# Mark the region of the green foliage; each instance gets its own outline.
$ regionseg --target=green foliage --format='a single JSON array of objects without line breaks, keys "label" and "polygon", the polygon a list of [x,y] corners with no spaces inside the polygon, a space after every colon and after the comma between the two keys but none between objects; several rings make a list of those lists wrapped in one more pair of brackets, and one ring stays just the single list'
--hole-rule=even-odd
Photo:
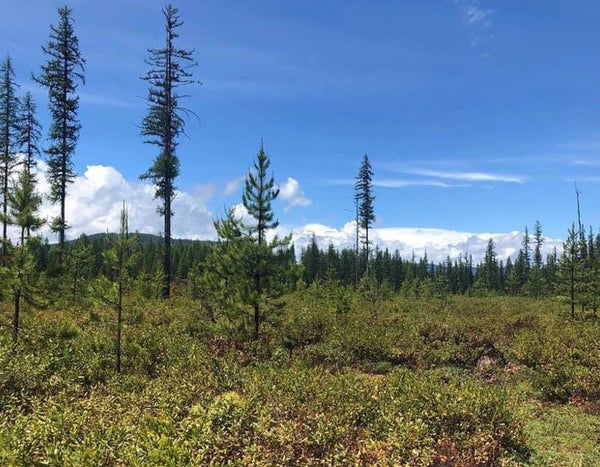
[{"label": "green foliage", "polygon": [[191,112],[180,105],[180,101],[186,96],[177,91],[181,87],[194,83],[190,69],[196,65],[192,56],[193,52],[178,48],[175,44],[175,40],[178,36],[177,29],[184,24],[179,18],[178,9],[169,4],[162,11],[165,20],[166,46],[159,49],[149,49],[150,58],[146,61],[151,68],[143,79],[149,83],[147,99],[149,109],[142,122],[142,135],[146,138],[145,142],[158,146],[158,153],[151,167],[140,178],[152,180],[155,187],[155,198],[159,198],[162,203],[157,210],[164,219],[163,298],[170,297],[172,276],[171,267],[171,233],[172,201],[175,195],[174,181],[179,174],[179,159],[176,152],[178,137],[184,132],[185,122],[184,116]]},{"label": "green foliage", "polygon": [[271,240],[267,240],[267,233],[278,225],[272,210],[271,202],[278,197],[278,189],[274,189],[274,178],[268,176],[270,161],[261,144],[254,166],[254,171],[249,172],[242,201],[251,218],[250,222],[244,224],[231,208],[225,218],[215,221],[215,227],[219,240],[207,262],[206,275],[201,285],[205,306],[214,317],[217,313],[215,308],[235,325],[241,319],[243,327],[251,317],[253,326],[252,335],[254,339],[258,339],[262,322],[275,312],[279,306],[276,299],[296,285],[299,273],[293,251],[290,247],[291,237],[280,239],[275,235]]},{"label": "green foliage", "polygon": [[42,202],[42,197],[35,190],[35,185],[32,176],[24,169],[19,175],[17,181],[13,184],[12,191],[8,194],[9,210],[8,222],[19,227],[21,244],[23,244],[30,234],[41,228],[44,224],[46,220],[37,215]]},{"label": "green foliage", "polygon": [[374,208],[374,203],[375,197],[373,193],[373,171],[368,156],[365,154],[358,174],[356,178],[355,187],[355,198],[358,204],[357,213],[357,218],[358,226],[364,231],[364,235],[362,242],[365,253],[366,272],[368,272],[370,259],[369,252],[370,241],[369,240],[369,229],[376,219]]},{"label": "green foliage", "polygon": [[[521,465],[530,459],[543,466],[547,458],[537,430],[549,402],[563,404],[567,408],[600,401],[600,355],[595,351],[599,329],[593,321],[566,321],[560,302],[519,298],[479,298],[457,297],[445,303],[438,298],[404,299],[397,296],[380,297],[375,315],[361,292],[342,288],[333,281],[317,282],[306,289],[285,296],[285,305],[276,319],[265,321],[261,341],[251,342],[222,323],[227,319],[217,312],[214,323],[200,305],[203,301],[179,296],[168,302],[135,298],[122,318],[127,330],[122,339],[123,374],[113,372],[114,310],[95,303],[87,314],[78,309],[30,310],[24,314],[21,345],[13,352],[7,333],[0,333],[0,464],[58,464],[197,465],[235,463],[242,465],[299,465],[346,464],[383,465]],[[484,372],[476,369],[476,361],[491,343],[504,354],[508,365]],[[540,408],[537,415],[522,410],[524,402]],[[544,439],[551,446],[569,432]],[[530,440],[528,426],[539,439]],[[536,447],[531,458],[530,444]]]},{"label": "green foliage", "polygon": [[2,211],[0,215],[3,229],[2,234],[2,256],[0,263],[4,263],[8,248],[7,227],[9,223],[8,211],[10,190],[10,179],[18,163],[16,155],[19,146],[18,141],[21,128],[19,120],[20,102],[16,93],[17,85],[11,59],[8,55],[0,66],[0,194],[2,198]]},{"label": "green foliage", "polygon": [[[48,43],[42,49],[47,58],[46,64],[42,65],[40,74],[33,77],[36,82],[48,90],[49,108],[52,121],[48,137],[51,145],[44,151],[48,154],[47,172],[50,189],[49,197],[52,202],[60,204],[60,213],[51,223],[52,229],[59,233],[59,240],[61,251],[65,244],[65,231],[68,227],[65,217],[65,203],[67,192],[67,185],[73,182],[75,173],[72,157],[75,151],[81,126],[78,119],[79,99],[77,92],[79,83],[85,83],[84,74],[85,61],[81,55],[78,39],[74,31],[72,10],[66,6],[58,9],[59,20],[57,26],[52,25]],[[62,257],[59,251],[59,263],[62,263]]]}]

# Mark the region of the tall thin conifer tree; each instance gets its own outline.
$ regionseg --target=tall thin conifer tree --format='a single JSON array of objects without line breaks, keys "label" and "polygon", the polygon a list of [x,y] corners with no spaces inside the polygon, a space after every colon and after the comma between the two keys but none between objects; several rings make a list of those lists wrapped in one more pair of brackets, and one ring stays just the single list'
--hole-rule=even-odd
[{"label": "tall thin conifer tree", "polygon": [[195,83],[189,70],[197,64],[193,58],[193,50],[184,50],[177,47],[174,41],[179,37],[177,30],[184,23],[179,19],[178,9],[168,4],[162,11],[165,19],[165,46],[159,49],[148,49],[149,57],[146,62],[150,69],[142,79],[149,83],[147,99],[148,111],[142,122],[142,135],[146,138],[144,142],[158,146],[159,152],[151,167],[140,178],[153,181],[155,188],[155,198],[162,200],[157,212],[164,218],[164,241],[162,298],[169,298],[172,277],[171,264],[172,203],[175,196],[174,181],[179,174],[180,166],[177,154],[177,139],[184,131],[186,116],[194,113],[180,105],[180,100],[187,96],[179,92],[179,88]]},{"label": "tall thin conifer tree", "polygon": [[40,74],[32,76],[36,82],[48,90],[49,108],[52,121],[49,131],[50,146],[45,150],[47,157],[48,170],[47,174],[50,187],[49,197],[51,202],[60,204],[59,215],[52,220],[51,229],[59,234],[58,264],[62,267],[65,242],[65,232],[68,227],[65,210],[68,185],[74,182],[75,174],[73,159],[81,127],[78,117],[79,103],[78,88],[80,83],[85,84],[85,62],[80,51],[78,38],[75,34],[71,9],[65,6],[58,9],[59,20],[57,26],[52,25],[48,43],[42,49],[47,58],[46,64],[42,65]]},{"label": "tall thin conifer tree", "polygon": [[11,59],[8,55],[0,66],[0,190],[2,209],[0,216],[2,220],[2,254],[0,260],[0,265],[5,263],[8,253],[8,242],[7,227],[9,222],[8,213],[10,182],[10,178],[17,164],[16,152],[18,148],[19,126],[19,116],[20,102],[16,93],[17,85]]}]

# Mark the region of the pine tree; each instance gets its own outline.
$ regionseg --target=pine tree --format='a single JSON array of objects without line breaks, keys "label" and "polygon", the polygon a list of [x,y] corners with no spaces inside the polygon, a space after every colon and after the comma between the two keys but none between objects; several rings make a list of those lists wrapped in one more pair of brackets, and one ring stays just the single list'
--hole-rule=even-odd
[{"label": "pine tree", "polygon": [[74,181],[75,175],[73,159],[81,126],[78,119],[79,98],[77,94],[79,83],[84,83],[85,61],[82,57],[79,47],[79,42],[73,27],[72,10],[66,6],[58,9],[59,19],[58,26],[51,25],[49,43],[41,48],[47,57],[46,65],[42,65],[40,74],[33,77],[36,82],[48,90],[49,107],[52,120],[48,137],[51,145],[45,150],[48,156],[48,180],[50,187],[49,197],[51,202],[60,204],[60,213],[51,223],[52,230],[59,235],[58,263],[62,266],[65,243],[65,231],[68,227],[65,215],[65,207],[68,185]]},{"label": "pine tree", "polygon": [[242,198],[242,202],[254,222],[250,225],[244,226],[248,237],[251,241],[249,255],[251,275],[253,282],[253,289],[249,300],[253,308],[254,314],[254,339],[258,339],[262,319],[261,308],[261,303],[264,299],[264,295],[272,295],[277,289],[277,284],[273,279],[276,269],[273,259],[275,250],[286,249],[289,245],[291,237],[279,240],[276,236],[271,242],[267,242],[266,235],[268,231],[276,228],[279,224],[275,217],[271,204],[279,194],[279,189],[275,187],[273,175],[268,176],[270,161],[269,156],[265,153],[263,144],[261,140],[261,146],[256,158],[253,169],[248,173]]},{"label": "pine tree", "polygon": [[571,311],[571,317],[575,318],[575,312],[577,285],[577,276],[579,265],[579,235],[574,222],[568,232],[568,236],[563,245],[563,253],[559,262],[559,272],[560,284],[562,291],[568,294]]},{"label": "pine tree", "polygon": [[365,271],[368,275],[369,269],[369,248],[370,244],[369,235],[369,229],[376,219],[374,211],[374,203],[375,197],[373,194],[373,171],[368,156],[365,154],[358,174],[356,178],[355,189],[355,196],[358,201],[358,225],[364,232],[362,243],[365,253]]},{"label": "pine tree", "polygon": [[89,241],[85,235],[81,235],[77,240],[69,244],[65,252],[65,271],[70,291],[70,296],[73,301],[78,301],[81,297],[82,290],[85,290],[85,280],[90,278],[94,260],[92,247]]},{"label": "pine tree", "polygon": [[41,137],[41,126],[36,117],[37,107],[31,93],[27,92],[23,99],[20,118],[20,135],[18,143],[24,156],[23,165],[24,172],[30,179],[31,184],[35,188],[37,181],[35,175],[35,170],[37,166],[37,159],[40,155],[40,150],[38,145]]},{"label": "pine tree", "polygon": [[313,233],[310,243],[303,252],[301,259],[301,263],[303,266],[303,276],[305,284],[309,286],[317,279],[320,269],[320,252],[315,235]]},{"label": "pine tree", "polygon": [[475,286],[486,293],[497,290],[499,285],[498,269],[498,265],[496,253],[494,247],[493,239],[490,238],[487,245],[484,261],[478,269],[478,275]]},{"label": "pine tree", "polygon": [[185,116],[192,112],[180,106],[180,100],[187,96],[178,91],[180,87],[195,83],[189,70],[196,65],[192,56],[194,51],[189,51],[177,48],[174,41],[178,38],[177,29],[184,24],[179,18],[178,9],[168,4],[162,11],[165,19],[166,42],[164,48],[148,50],[149,58],[146,62],[150,68],[143,79],[149,83],[147,99],[148,111],[142,122],[142,135],[146,138],[145,142],[158,146],[159,152],[150,169],[140,177],[152,181],[155,186],[155,198],[161,199],[161,205],[158,209],[159,214],[164,217],[164,245],[162,298],[169,298],[172,278],[171,267],[171,240],[172,202],[175,195],[174,181],[179,174],[179,161],[176,150],[178,137],[184,132]]},{"label": "pine tree", "polygon": [[118,235],[107,235],[108,248],[104,251],[103,256],[106,267],[106,275],[99,278],[97,285],[97,293],[103,301],[115,309],[116,313],[115,356],[115,368],[117,373],[121,372],[122,367],[121,356],[124,298],[133,286],[132,267],[136,263],[139,244],[138,236],[130,236],[128,224],[128,211],[124,201],[120,221],[120,230]]},{"label": "pine tree", "polygon": [[20,320],[21,306],[23,301],[33,306],[40,308],[45,306],[41,293],[37,285],[37,275],[34,258],[27,244],[17,246],[11,253],[5,266],[0,267],[0,280],[12,291],[13,307],[14,306],[12,331],[13,349],[17,346],[20,327]]},{"label": "pine tree", "polygon": [[534,267],[541,269],[543,261],[542,255],[541,251],[544,240],[542,233],[542,228],[540,223],[538,219],[535,224],[534,229],[534,242],[535,246],[534,253]]},{"label": "pine tree", "polygon": [[526,286],[528,294],[538,299],[546,293],[547,284],[542,270],[543,262],[541,250],[544,240],[542,234],[542,230],[540,222],[536,221],[534,228],[534,235],[533,233],[535,248],[534,246],[533,266],[529,272],[528,282],[527,282]]},{"label": "pine tree", "polygon": [[9,223],[20,227],[20,245],[24,245],[32,231],[36,231],[44,225],[45,220],[37,214],[42,202],[42,197],[36,192],[32,177],[27,172],[25,167],[24,167],[8,195],[9,214],[8,219]]},{"label": "pine tree", "polygon": [[7,229],[9,221],[8,214],[10,179],[17,164],[16,154],[18,147],[19,129],[19,115],[20,103],[16,93],[17,85],[11,59],[8,55],[0,66],[0,193],[2,197],[2,211],[0,215],[2,219],[2,256],[0,260],[0,264],[3,264],[7,257],[8,251],[8,240]]}]

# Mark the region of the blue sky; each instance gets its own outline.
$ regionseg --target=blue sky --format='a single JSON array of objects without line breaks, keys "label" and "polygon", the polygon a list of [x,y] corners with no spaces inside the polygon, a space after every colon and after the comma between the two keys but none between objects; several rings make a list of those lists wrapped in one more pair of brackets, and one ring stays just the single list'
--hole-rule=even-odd
[{"label": "blue sky", "polygon": [[[185,227],[178,230],[177,210],[174,225],[177,234],[211,236],[210,218],[222,213],[224,206],[240,203],[241,185],[235,183],[248,170],[263,136],[277,178],[287,196],[277,204],[279,219],[288,229],[304,232],[309,224],[341,231],[352,216],[352,183],[364,153],[368,154],[375,170],[377,229],[425,228],[476,233],[508,233],[540,220],[548,237],[562,238],[575,214],[574,180],[582,192],[584,222],[598,228],[600,221],[596,200],[600,198],[600,33],[600,2],[581,0],[509,0],[315,1],[181,1],[176,3],[185,24],[180,30],[180,46],[195,49],[198,65],[194,74],[204,85],[191,88],[187,106],[197,113],[200,120],[190,120],[179,150],[182,172],[177,185],[182,191],[180,218]],[[104,205],[116,212],[118,197],[149,191],[136,179],[151,163],[155,148],[142,144],[138,129],[145,110],[145,49],[163,44],[162,2],[143,0],[68,1],[72,7],[82,52],[87,62],[86,85],[81,88],[81,137],[74,162],[88,197],[71,209],[77,219],[87,203],[106,196]],[[50,23],[56,23],[56,8],[65,2],[0,0],[0,55],[11,54],[22,90],[32,90],[39,104],[41,121],[47,122],[46,98],[29,77],[44,61],[40,46],[47,41]],[[119,189],[102,185],[111,175],[122,176]],[[77,225],[73,233],[101,228],[99,222]],[[159,228],[154,224],[140,215],[139,228]]]}]

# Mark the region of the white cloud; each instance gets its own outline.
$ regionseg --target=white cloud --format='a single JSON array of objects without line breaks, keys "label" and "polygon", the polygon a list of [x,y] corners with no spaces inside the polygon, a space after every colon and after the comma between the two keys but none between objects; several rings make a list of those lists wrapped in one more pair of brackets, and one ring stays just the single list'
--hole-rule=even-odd
[{"label": "white cloud", "polygon": [[568,182],[573,182],[578,183],[576,182],[589,183],[600,183],[600,176],[584,176],[586,177],[568,178],[565,180]]},{"label": "white cloud", "polygon": [[291,177],[288,177],[286,182],[279,186],[280,192],[280,197],[285,203],[284,211],[288,212],[291,208],[299,206],[304,207],[311,205],[311,200],[306,197],[304,192],[301,188],[298,180]]},{"label": "white cloud", "polygon": [[[401,256],[408,259],[414,253],[417,258],[422,257],[427,252],[428,258],[436,263],[443,261],[448,255],[455,260],[459,255],[472,254],[475,264],[484,257],[488,241],[492,238],[495,245],[495,250],[499,259],[504,260],[509,256],[514,258],[521,247],[523,233],[516,231],[504,233],[476,233],[442,229],[402,227],[375,228],[370,231],[370,237],[375,245],[382,249],[388,248],[391,252],[398,250]],[[338,249],[354,247],[356,236],[356,226],[355,222],[349,222],[339,229],[320,224],[308,224],[297,229],[293,229],[293,239],[298,251],[309,243],[314,233],[320,248],[326,248],[331,243]],[[562,240],[546,238],[543,249],[547,253],[556,247],[558,252],[562,250]],[[288,233],[289,229],[283,229],[282,234]]]},{"label": "white cloud", "polygon": [[225,187],[223,192],[223,196],[228,196],[236,192],[238,189],[241,183],[245,180],[246,176],[240,176],[226,182]]},{"label": "white cloud", "polygon": [[490,24],[490,17],[492,13],[492,9],[486,9],[476,6],[472,5],[468,5],[464,7],[464,13],[466,18],[467,24],[472,25],[479,25],[487,28]]},{"label": "white cloud", "polygon": [[525,177],[517,175],[507,174],[500,174],[480,172],[456,172],[446,171],[424,170],[403,170],[399,172],[413,175],[437,178],[448,180],[476,182],[481,182],[485,181],[490,182],[523,183],[525,182]]},{"label": "white cloud", "polygon": [[480,0],[446,0],[458,7],[462,16],[464,23],[471,29],[472,37],[471,45],[474,46],[478,45],[483,39],[493,37],[489,32],[492,24],[492,18],[494,10],[482,7]]},{"label": "white cloud", "polygon": [[382,180],[374,180],[372,185],[385,188],[399,188],[419,186],[427,186],[445,188],[450,188],[458,185],[452,185],[444,182],[433,180],[415,180],[393,179],[384,179]]},{"label": "white cloud", "polygon": [[[378,187],[387,188],[425,187],[431,187],[450,188],[458,186],[465,186],[463,185],[457,185],[451,184],[437,180],[402,179],[373,179],[373,185]],[[330,179],[325,181],[326,185],[340,185],[355,186],[356,180],[354,179]]]},{"label": "white cloud", "polygon": [[[129,224],[132,231],[157,234],[163,232],[163,219],[156,211],[159,201],[154,199],[154,188],[151,184],[126,180],[118,170],[111,166],[89,165],[83,175],[77,176],[73,184],[69,186],[66,204],[66,219],[71,228],[67,232],[68,238],[76,238],[83,233],[87,234],[118,230],[120,221],[120,212],[123,200],[127,203],[129,212]],[[177,191],[173,206],[173,237],[207,239],[214,238],[213,215],[205,204],[215,195],[212,185],[199,185],[188,191]],[[45,197],[40,212],[48,221],[57,215],[59,207],[51,204]],[[39,192],[46,194],[50,190],[45,177],[46,165],[40,161],[38,167]],[[53,239],[47,226],[41,231]]]}]

